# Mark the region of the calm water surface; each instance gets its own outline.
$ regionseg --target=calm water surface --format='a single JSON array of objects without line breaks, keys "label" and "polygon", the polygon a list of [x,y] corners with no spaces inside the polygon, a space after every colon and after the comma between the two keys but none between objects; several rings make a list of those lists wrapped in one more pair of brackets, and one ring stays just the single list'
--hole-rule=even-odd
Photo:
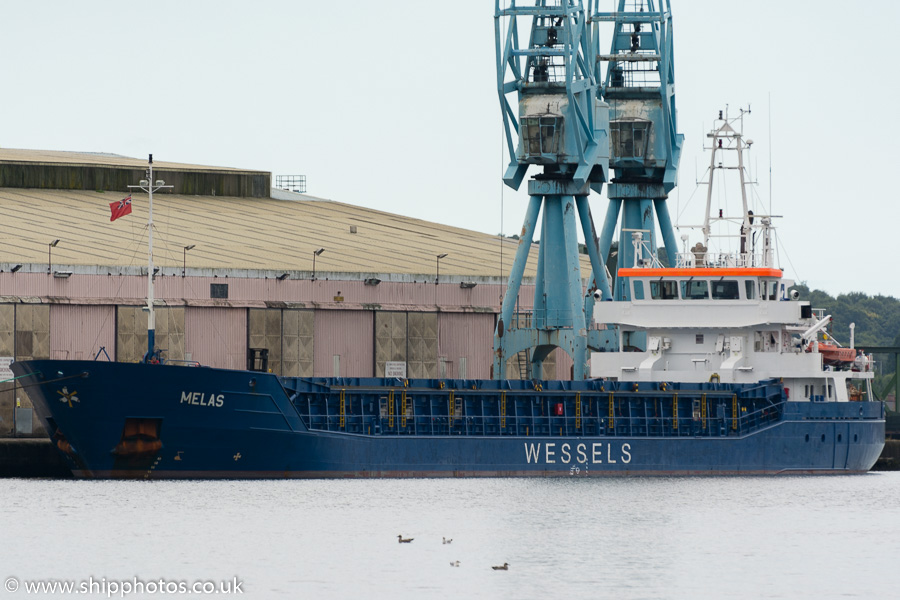
[{"label": "calm water surface", "polygon": [[[900,598],[900,473],[875,473],[861,476],[761,478],[504,479],[220,482],[108,482],[0,479],[0,579],[108,579],[243,580],[244,598],[524,598]],[[30,597],[22,588],[15,594],[0,590],[2,598]],[[510,562],[509,571],[493,571],[489,566]],[[397,534],[415,538],[411,544],[398,544]]]}]

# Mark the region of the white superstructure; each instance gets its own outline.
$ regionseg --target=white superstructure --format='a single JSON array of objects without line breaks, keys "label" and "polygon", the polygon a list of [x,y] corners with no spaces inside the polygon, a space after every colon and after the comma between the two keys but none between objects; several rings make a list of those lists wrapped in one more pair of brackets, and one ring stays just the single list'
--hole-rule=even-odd
[{"label": "white superstructure", "polygon": [[[799,295],[790,289],[794,282],[783,278],[781,269],[774,267],[771,216],[755,215],[746,208],[745,177],[741,177],[743,216],[731,219],[739,245],[735,252],[708,252],[711,240],[710,217],[703,223],[704,242],[679,255],[673,268],[662,267],[650,252],[642,231],[631,234],[635,248],[635,265],[619,269],[616,284],[627,300],[596,303],[594,313],[595,322],[616,325],[620,351],[591,353],[591,377],[635,381],[750,383],[771,378],[782,378],[790,400],[837,401],[871,399],[871,358],[852,348],[842,348],[825,330],[832,319],[797,299]],[[740,134],[725,120],[709,135],[713,139],[710,184],[716,168],[727,168],[715,159],[717,151],[735,150],[740,157],[745,147]],[[730,221],[720,210],[715,220]],[[743,159],[738,157],[738,168],[743,172]]]}]

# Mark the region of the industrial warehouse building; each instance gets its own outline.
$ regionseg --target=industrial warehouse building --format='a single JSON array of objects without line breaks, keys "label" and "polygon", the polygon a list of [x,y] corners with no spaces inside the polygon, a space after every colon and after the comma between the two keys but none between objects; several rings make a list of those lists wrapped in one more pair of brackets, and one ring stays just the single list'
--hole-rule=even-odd
[{"label": "industrial warehouse building", "polygon": [[[153,194],[156,341],[166,360],[228,368],[244,368],[260,348],[267,352],[270,371],[289,376],[384,376],[387,363],[403,365],[409,378],[491,378],[493,333],[517,241],[272,188],[268,172],[154,162],[154,179],[162,179],[174,189]],[[144,192],[133,194],[133,213],[110,222],[110,204],[130,194],[128,187],[146,178],[146,161],[116,155],[0,149],[0,381],[10,360],[56,358],[139,361],[146,349],[147,238],[148,198]],[[27,390],[0,382],[0,437],[14,434],[16,401],[28,410]],[[569,379],[572,359],[557,349],[545,365],[545,377]],[[537,250],[533,249],[520,293],[519,311],[531,310]],[[512,359],[507,366],[507,377],[523,377],[525,360]],[[589,266],[584,256],[582,274],[588,276]]]}]

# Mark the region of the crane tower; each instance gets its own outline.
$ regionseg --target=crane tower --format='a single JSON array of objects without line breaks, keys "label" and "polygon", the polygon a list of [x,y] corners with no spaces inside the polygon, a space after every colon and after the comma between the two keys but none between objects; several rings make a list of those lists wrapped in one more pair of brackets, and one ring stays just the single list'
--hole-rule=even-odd
[{"label": "crane tower", "polygon": [[[671,256],[678,251],[663,200],[674,184],[682,137],[675,132],[672,58],[670,11],[655,12],[652,0],[620,0],[619,11],[605,14],[593,8],[599,0],[591,0],[587,11],[581,0],[535,0],[529,6],[495,0],[495,24],[498,88],[506,140],[511,161],[503,179],[511,187],[518,190],[531,164],[542,169],[528,181],[529,202],[495,333],[493,377],[502,379],[508,358],[526,351],[532,378],[542,379],[542,362],[557,346],[573,357],[573,379],[585,378],[587,350],[612,350],[613,336],[602,338],[600,331],[589,329],[595,293],[604,300],[624,297],[621,290],[612,290],[605,264],[621,211],[621,233],[646,232],[649,243],[655,248],[655,237],[651,220],[654,206]],[[539,217],[541,227],[533,312],[524,321],[513,313]],[[591,190],[600,193],[604,183],[609,183],[609,209],[598,241],[587,200]],[[582,281],[577,232],[580,225],[592,271],[587,287]],[[610,22],[615,25],[611,54],[599,54],[599,26]],[[632,65],[651,63],[659,73],[656,86],[646,85],[648,78]],[[520,44],[520,28],[528,30],[527,43]],[[605,83],[601,84],[602,64],[609,63]],[[517,110],[508,100],[513,93],[517,94]],[[617,178],[609,182],[609,168],[613,167]]]},{"label": "crane tower", "polygon": [[[614,26],[610,54],[597,54],[596,75],[599,81],[604,64],[607,70],[599,93],[610,106],[611,168],[615,174],[607,190],[608,206],[599,242],[604,257],[609,252],[615,227],[620,222],[618,265],[631,266],[635,263],[635,247],[630,241],[634,234],[640,234],[640,249],[646,249],[647,255],[638,256],[637,260],[651,260],[658,250],[653,217],[655,213],[666,252],[672,263],[679,250],[666,203],[667,196],[677,184],[677,171],[683,144],[683,135],[677,133],[675,103],[672,17],[668,0],[618,0],[618,12],[592,12],[595,28],[609,22]],[[630,291],[620,284],[614,292],[615,299],[630,299]],[[594,8],[601,0],[592,0]]]}]

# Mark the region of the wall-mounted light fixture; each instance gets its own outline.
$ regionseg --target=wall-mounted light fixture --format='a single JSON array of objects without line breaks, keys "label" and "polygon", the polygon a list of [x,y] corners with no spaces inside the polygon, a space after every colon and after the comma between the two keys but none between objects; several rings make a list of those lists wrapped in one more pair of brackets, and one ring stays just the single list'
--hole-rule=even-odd
[{"label": "wall-mounted light fixture", "polygon": [[312,279],[315,280],[316,278],[316,257],[322,254],[325,250],[324,248],[317,248],[319,249],[313,251],[313,270]]},{"label": "wall-mounted light fixture", "polygon": [[48,244],[48,273],[52,273],[52,248],[57,246],[61,239],[56,239]]},{"label": "wall-mounted light fixture", "polygon": [[185,277],[186,269],[186,252],[195,248],[196,247],[195,243],[190,245],[186,246],[183,247],[184,254],[183,252],[183,266],[182,277]]},{"label": "wall-mounted light fixture", "polygon": [[446,253],[441,253],[443,254],[438,254],[436,257],[436,274],[435,285],[437,285],[439,281],[439,270],[440,260],[447,257],[449,255]]}]

